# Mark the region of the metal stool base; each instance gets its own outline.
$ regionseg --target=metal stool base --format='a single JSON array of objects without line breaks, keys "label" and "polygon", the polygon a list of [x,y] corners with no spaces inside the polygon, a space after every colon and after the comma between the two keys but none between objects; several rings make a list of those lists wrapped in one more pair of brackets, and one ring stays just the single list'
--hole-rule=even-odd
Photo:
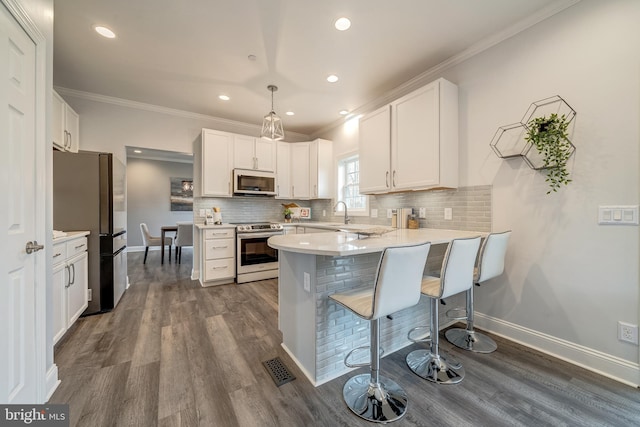
[{"label": "metal stool base", "polygon": [[403,417],[406,412],[408,399],[406,392],[393,381],[380,375],[378,384],[371,383],[371,374],[361,374],[350,378],[345,384],[343,390],[343,397],[345,402],[351,411],[360,417],[370,422],[385,423],[395,421]]},{"label": "metal stool base", "polygon": [[466,329],[458,328],[453,328],[445,331],[445,336],[448,341],[454,345],[465,350],[480,353],[489,353],[494,352],[497,348],[496,342],[486,335],[473,331],[471,332]]},{"label": "metal stool base", "polygon": [[462,381],[465,375],[465,371],[461,364],[450,357],[443,354],[435,355],[428,350],[415,350],[408,354],[406,358],[406,362],[412,372],[424,379],[441,384],[456,384]]}]

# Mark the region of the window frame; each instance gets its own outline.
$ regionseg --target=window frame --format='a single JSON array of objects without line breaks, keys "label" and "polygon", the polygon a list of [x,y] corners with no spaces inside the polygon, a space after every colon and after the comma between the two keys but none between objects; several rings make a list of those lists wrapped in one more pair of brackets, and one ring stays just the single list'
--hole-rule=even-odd
[{"label": "window frame", "polygon": [[[359,152],[355,150],[353,151],[346,152],[336,156],[336,162],[335,166],[336,176],[336,195],[335,202],[340,201],[345,201],[342,193],[345,180],[345,173],[344,169],[347,162],[356,156],[359,163]],[[348,212],[349,216],[369,216],[370,212],[369,196],[358,193],[358,195],[364,198],[365,207],[361,208],[355,208],[349,207]],[[336,207],[336,212],[343,212],[345,207],[341,204]]]}]

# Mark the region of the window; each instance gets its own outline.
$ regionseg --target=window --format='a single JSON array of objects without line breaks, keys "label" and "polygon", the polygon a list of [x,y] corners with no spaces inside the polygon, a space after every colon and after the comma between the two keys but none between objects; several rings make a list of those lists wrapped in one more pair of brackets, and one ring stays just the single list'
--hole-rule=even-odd
[{"label": "window", "polygon": [[[338,159],[338,180],[337,178],[338,185],[337,192],[338,196],[338,200],[344,201],[348,208],[349,215],[368,215],[368,196],[359,194],[359,158],[357,154],[352,154]],[[337,208],[342,211],[342,204]]]}]

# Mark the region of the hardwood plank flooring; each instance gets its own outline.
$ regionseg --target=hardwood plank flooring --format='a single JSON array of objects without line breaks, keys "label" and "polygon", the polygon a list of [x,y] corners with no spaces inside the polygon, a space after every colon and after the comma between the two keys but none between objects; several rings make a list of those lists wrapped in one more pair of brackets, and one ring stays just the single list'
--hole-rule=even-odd
[{"label": "hardwood plank flooring", "polygon": [[[116,309],[109,313],[81,318],[55,348],[55,360],[62,381],[49,403],[69,403],[71,426],[244,426],[371,426],[347,410],[342,400],[342,387],[348,376],[367,370],[363,368],[316,388],[312,386],[280,346],[282,338],[277,328],[277,280],[204,288],[189,278],[191,270],[191,251],[184,250],[183,264],[159,263],[159,253],[151,252],[146,264],[142,264],[142,253],[128,254],[130,286]],[[407,426],[640,426],[640,391],[596,374],[495,336],[499,349],[491,354],[476,354],[457,349],[441,338],[442,348],[456,357],[465,366],[466,376],[461,384],[450,386],[438,386],[422,380],[409,371],[404,360],[407,354],[422,345],[416,344],[383,358],[381,364],[383,374],[396,380],[410,395],[408,414],[393,425]],[[277,388],[261,362],[279,356],[298,379]]]}]

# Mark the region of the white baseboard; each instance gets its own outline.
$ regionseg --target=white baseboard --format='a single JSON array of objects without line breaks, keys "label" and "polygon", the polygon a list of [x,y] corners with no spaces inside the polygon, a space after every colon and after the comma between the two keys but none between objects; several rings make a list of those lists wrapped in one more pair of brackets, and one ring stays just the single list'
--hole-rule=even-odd
[{"label": "white baseboard", "polygon": [[634,387],[640,387],[640,364],[632,362],[546,334],[476,312],[474,320],[477,327],[502,337],[597,373]]},{"label": "white baseboard", "polygon": [[49,400],[61,382],[58,377],[58,369],[56,364],[54,363],[49,369],[46,374],[46,397],[45,401],[49,401]]}]

